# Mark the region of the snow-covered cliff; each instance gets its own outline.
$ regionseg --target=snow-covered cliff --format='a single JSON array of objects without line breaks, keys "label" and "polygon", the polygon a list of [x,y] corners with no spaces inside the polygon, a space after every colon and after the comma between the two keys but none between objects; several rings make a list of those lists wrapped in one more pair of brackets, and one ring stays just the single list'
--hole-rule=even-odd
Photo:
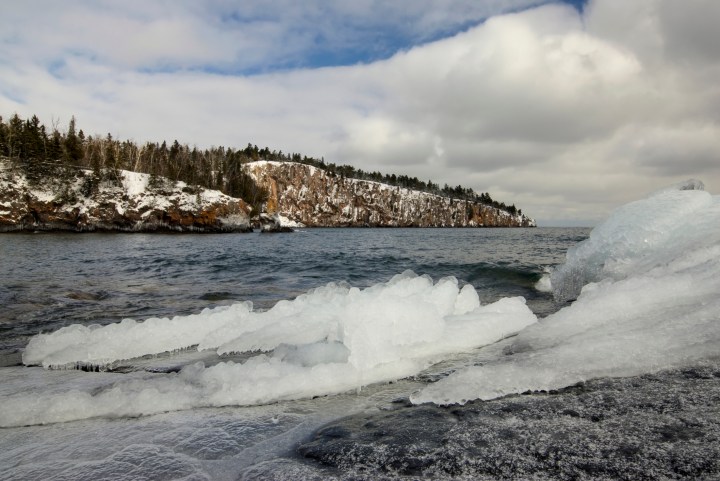
[{"label": "snow-covered cliff", "polygon": [[91,172],[85,172],[66,186],[47,178],[33,186],[19,170],[10,168],[9,163],[0,161],[0,232],[28,230],[54,230],[87,231],[107,230],[126,231],[233,232],[250,230],[249,207],[243,200],[233,198],[216,191],[187,186],[184,182],[172,182],[162,179],[152,189],[150,175],[135,172],[121,171],[119,186],[106,182],[99,182],[88,189]]},{"label": "snow-covered cliff", "polygon": [[535,227],[535,221],[523,215],[512,215],[505,211],[487,205],[449,198],[371,181],[344,178],[305,164],[285,162],[256,161],[245,165],[258,184],[267,188],[270,193],[266,208],[269,213],[277,213],[291,220],[310,227],[363,226],[413,227]]}]

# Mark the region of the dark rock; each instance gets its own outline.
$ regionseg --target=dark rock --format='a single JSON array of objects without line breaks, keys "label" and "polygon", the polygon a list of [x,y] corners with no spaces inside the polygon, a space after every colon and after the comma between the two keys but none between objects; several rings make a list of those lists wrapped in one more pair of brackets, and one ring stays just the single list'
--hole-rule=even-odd
[{"label": "dark rock", "polygon": [[711,363],[690,368],[630,378],[594,380],[550,394],[517,395],[486,402],[475,401],[462,406],[439,407],[431,405],[401,406],[369,414],[352,416],[327,425],[297,449],[300,455],[329,469],[328,478],[349,479],[395,479],[414,476],[433,479],[460,477],[464,479],[617,479],[638,480],[687,478],[694,479],[720,479],[720,382],[715,375],[720,365]]}]

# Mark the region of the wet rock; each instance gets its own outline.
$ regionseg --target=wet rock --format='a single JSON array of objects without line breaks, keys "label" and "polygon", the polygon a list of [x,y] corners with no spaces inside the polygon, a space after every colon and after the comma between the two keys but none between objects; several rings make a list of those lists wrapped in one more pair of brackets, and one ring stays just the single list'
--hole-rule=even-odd
[{"label": "wet rock", "polygon": [[709,363],[686,369],[630,378],[597,380],[549,394],[517,395],[486,402],[475,401],[462,406],[396,406],[391,410],[349,417],[327,425],[297,449],[298,454],[331,471],[328,476],[343,479],[395,479],[407,477],[482,479],[719,479],[720,472],[720,381],[715,375],[720,364]]}]

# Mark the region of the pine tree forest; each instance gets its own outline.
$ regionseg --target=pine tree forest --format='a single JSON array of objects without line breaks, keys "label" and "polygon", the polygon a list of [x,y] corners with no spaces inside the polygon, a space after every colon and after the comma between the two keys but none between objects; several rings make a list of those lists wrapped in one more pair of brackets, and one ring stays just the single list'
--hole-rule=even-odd
[{"label": "pine tree forest", "polygon": [[267,199],[267,192],[256,184],[251,176],[246,173],[242,165],[256,160],[289,161],[311,165],[324,170],[330,175],[354,179],[374,181],[493,206],[514,214],[522,214],[521,210],[492,199],[488,193],[477,194],[471,189],[460,186],[452,187],[445,184],[442,188],[431,180],[426,182],[414,177],[376,172],[366,172],[348,165],[338,165],[296,153],[289,154],[249,144],[241,150],[221,146],[202,150],[174,140],[172,144],[148,142],[140,146],[132,141],[116,139],[109,133],[105,136],[87,136],[76,124],[76,119],[72,116],[66,130],[61,132],[56,125],[49,131],[34,114],[29,120],[14,114],[7,121],[0,115],[0,157],[8,158],[14,167],[22,170],[30,183],[52,183],[60,192],[79,178],[83,179],[83,191],[87,196],[103,182],[120,185],[120,171],[125,170],[150,174],[150,187],[161,189],[166,179],[217,190],[234,197],[238,197],[257,208]]}]

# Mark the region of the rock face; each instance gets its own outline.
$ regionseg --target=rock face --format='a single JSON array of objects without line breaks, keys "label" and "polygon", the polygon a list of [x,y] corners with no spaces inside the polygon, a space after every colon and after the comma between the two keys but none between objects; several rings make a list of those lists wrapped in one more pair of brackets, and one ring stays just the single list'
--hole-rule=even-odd
[{"label": "rock face", "polygon": [[121,187],[102,182],[88,195],[83,195],[83,185],[90,174],[73,182],[59,194],[57,186],[47,185],[30,185],[22,174],[11,169],[6,165],[0,164],[0,232],[48,230],[89,231],[119,231],[238,232],[250,230],[249,216],[250,208],[246,203],[218,192],[188,186],[181,182],[173,183],[166,181],[159,187],[149,188],[150,176],[146,174],[122,171]]},{"label": "rock face", "polygon": [[259,185],[266,187],[270,195],[265,209],[271,214],[278,213],[293,221],[310,227],[535,227],[535,221],[523,215],[515,215],[487,205],[449,198],[375,182],[343,178],[314,167],[300,163],[259,161],[247,164],[246,168]]}]

